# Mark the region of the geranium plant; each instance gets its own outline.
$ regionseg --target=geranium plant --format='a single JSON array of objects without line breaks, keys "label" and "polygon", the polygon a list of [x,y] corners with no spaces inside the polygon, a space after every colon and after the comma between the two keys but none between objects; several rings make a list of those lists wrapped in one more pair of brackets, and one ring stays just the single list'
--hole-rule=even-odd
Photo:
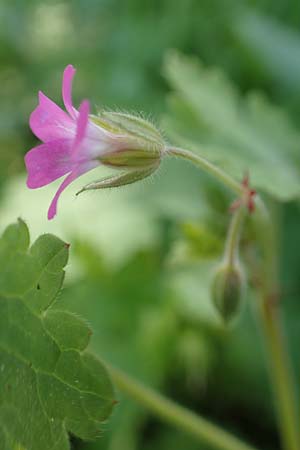
[{"label": "geranium plant", "polygon": [[[300,441],[297,405],[287,348],[283,335],[277,298],[278,288],[275,235],[271,216],[260,190],[282,201],[300,190],[293,176],[292,152],[287,155],[284,170],[276,165],[282,153],[275,149],[276,168],[271,157],[254,158],[254,149],[272,145],[273,131],[284,145],[284,140],[276,127],[276,121],[288,126],[278,115],[271,116],[272,107],[257,97],[249,97],[241,108],[225,77],[208,74],[199,64],[172,54],[165,69],[178,97],[164,123],[171,140],[184,146],[171,145],[153,124],[138,116],[117,112],[102,111],[92,115],[89,101],[83,100],[78,109],[73,106],[71,91],[75,69],[70,65],[66,67],[63,76],[62,94],[66,113],[40,91],[38,107],[31,113],[30,126],[33,132],[43,143],[27,152],[25,162],[28,174],[27,186],[32,189],[44,186],[61,177],[65,176],[49,207],[48,218],[53,219],[57,212],[58,199],[68,185],[90,170],[101,171],[101,166],[111,167],[117,173],[84,186],[79,192],[116,187],[138,182],[151,175],[158,169],[163,158],[176,158],[189,161],[199,169],[199,174],[206,172],[233,197],[228,205],[229,227],[223,253],[213,275],[211,298],[224,326],[231,328],[238,319],[251,273],[240,253],[240,242],[248,220],[252,223],[256,253],[255,260],[257,311],[259,316],[271,369],[270,374],[276,400],[277,416],[283,450],[300,450]],[[178,405],[109,364],[101,361],[86,350],[91,334],[89,326],[75,315],[60,310],[57,296],[62,286],[69,245],[50,235],[42,236],[30,246],[28,230],[23,220],[8,227],[0,241],[0,256],[4,269],[0,277],[1,301],[0,362],[0,436],[1,450],[66,450],[70,448],[68,432],[83,439],[96,439],[116,403],[113,385],[164,420],[192,435],[198,440],[221,450],[255,450],[250,445],[202,417]],[[225,155],[226,165],[215,163],[230,145],[234,147],[244,146],[249,158],[235,159],[232,154]],[[263,178],[261,167],[268,167],[277,175],[279,186],[267,177]],[[180,114],[183,108],[189,108],[193,117],[190,123],[182,123]],[[228,103],[218,105],[218,93],[225,91]],[[207,133],[197,141],[197,131],[204,124]],[[287,167],[291,174],[285,182]],[[291,147],[286,143],[287,153]]]}]

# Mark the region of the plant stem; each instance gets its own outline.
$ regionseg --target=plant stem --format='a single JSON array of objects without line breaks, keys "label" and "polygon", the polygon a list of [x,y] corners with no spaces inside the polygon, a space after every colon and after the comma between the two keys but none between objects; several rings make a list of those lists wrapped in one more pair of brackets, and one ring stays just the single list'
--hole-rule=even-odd
[{"label": "plant stem", "polygon": [[277,413],[280,430],[282,445],[285,450],[300,450],[300,437],[298,423],[298,414],[294,389],[294,382],[291,369],[291,363],[286,350],[286,344],[279,313],[278,304],[276,241],[271,221],[267,211],[263,209],[263,205],[261,205],[256,225],[257,235],[260,241],[263,252],[263,259],[262,274],[259,288],[261,292],[261,298],[258,307],[262,324],[269,357],[270,373],[272,380],[274,394],[276,399]]},{"label": "plant stem", "polygon": [[208,444],[219,450],[255,450],[255,448],[244,443],[237,438],[201,417],[159,394],[155,391],[132,378],[120,370],[108,365],[108,369],[114,383],[119,389],[155,414],[167,422],[177,427],[183,431],[193,436],[200,441]]},{"label": "plant stem", "polygon": [[212,175],[224,185],[226,186],[236,194],[240,197],[243,193],[243,187],[229,175],[209,161],[205,158],[199,155],[187,150],[176,147],[167,147],[167,154],[177,156],[187,160],[193,163],[202,169],[203,171]]},{"label": "plant stem", "polygon": [[290,371],[290,362],[286,352],[286,348],[282,331],[282,326],[277,308],[274,304],[274,299],[266,295],[260,303],[260,311],[270,362],[271,375],[273,384],[273,389],[276,397],[278,421],[280,429],[282,445],[285,450],[300,450],[300,444],[298,428],[297,413],[296,407],[294,402],[295,398],[293,390],[293,382]]},{"label": "plant stem", "polygon": [[[261,282],[259,287],[262,294],[262,300],[259,308],[266,346],[271,368],[270,374],[276,399],[278,420],[282,443],[284,450],[300,450],[300,440],[298,422],[298,414],[292,376],[291,365],[286,349],[279,312],[276,302],[274,302],[274,293],[277,287],[277,267],[276,244],[273,227],[269,214],[262,200],[257,196],[255,204],[257,209],[254,219],[256,227],[259,244],[263,252],[261,270]],[[206,159],[187,150],[175,147],[168,147],[167,153],[184,158],[192,162],[206,172],[212,175],[218,180],[233,191],[233,193],[242,196],[243,192],[243,187],[239,184],[227,174]],[[233,232],[239,228],[238,223]],[[235,233],[232,237],[235,239]]]},{"label": "plant stem", "polygon": [[235,262],[236,257],[243,223],[246,213],[245,207],[239,207],[238,211],[235,211],[232,217],[227,236],[226,240],[224,256],[224,261],[225,259],[227,265],[233,267]]}]

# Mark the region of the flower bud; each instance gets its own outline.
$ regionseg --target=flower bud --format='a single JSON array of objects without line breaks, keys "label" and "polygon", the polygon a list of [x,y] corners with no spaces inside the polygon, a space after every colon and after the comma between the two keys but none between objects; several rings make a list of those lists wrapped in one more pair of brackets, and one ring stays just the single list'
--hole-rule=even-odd
[{"label": "flower bud", "polygon": [[221,316],[224,322],[229,322],[237,315],[240,309],[242,301],[244,288],[244,277],[242,271],[237,264],[234,266],[220,266],[215,273],[212,285],[212,299],[214,304]]},{"label": "flower bud", "polygon": [[165,145],[163,138],[157,129],[151,123],[140,117],[123,113],[111,112],[102,112],[97,116],[90,116],[90,119],[98,126],[110,133],[114,138],[115,142],[109,150],[100,155],[99,159],[101,163],[112,167],[138,169],[145,169],[158,166],[160,162]]}]

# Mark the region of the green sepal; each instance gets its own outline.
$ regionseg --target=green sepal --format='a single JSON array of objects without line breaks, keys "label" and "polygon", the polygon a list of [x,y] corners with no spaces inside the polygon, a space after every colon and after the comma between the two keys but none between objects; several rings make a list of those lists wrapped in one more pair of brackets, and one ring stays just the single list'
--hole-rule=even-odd
[{"label": "green sepal", "polygon": [[120,187],[126,185],[131,184],[137,181],[139,181],[151,175],[156,169],[156,167],[145,170],[123,172],[115,176],[109,176],[102,179],[88,184],[83,187],[76,195],[78,195],[83,192],[89,190],[93,190],[109,188]]}]

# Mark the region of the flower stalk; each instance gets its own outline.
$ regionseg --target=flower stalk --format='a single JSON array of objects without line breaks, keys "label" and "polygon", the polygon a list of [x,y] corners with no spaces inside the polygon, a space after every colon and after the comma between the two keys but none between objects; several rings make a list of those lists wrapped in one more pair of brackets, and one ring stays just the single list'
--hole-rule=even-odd
[{"label": "flower stalk", "polygon": [[240,207],[233,215],[230,225],[226,241],[224,259],[229,266],[233,267],[237,256],[238,248],[243,224],[246,214],[245,208]]},{"label": "flower stalk", "polygon": [[177,147],[173,147],[169,146],[166,150],[166,154],[179,157],[189,161],[197,166],[205,172],[208,173],[240,197],[242,196],[244,191],[242,185],[236,181],[229,175],[221,169],[216,166],[205,158],[199,155],[187,150]]},{"label": "flower stalk", "polygon": [[111,366],[106,363],[109,372],[116,387],[126,395],[132,398],[160,418],[197,439],[200,442],[208,444],[217,450],[255,450],[255,448],[247,444],[205,419],[170,400],[164,397],[152,389],[145,386],[120,370]]}]

